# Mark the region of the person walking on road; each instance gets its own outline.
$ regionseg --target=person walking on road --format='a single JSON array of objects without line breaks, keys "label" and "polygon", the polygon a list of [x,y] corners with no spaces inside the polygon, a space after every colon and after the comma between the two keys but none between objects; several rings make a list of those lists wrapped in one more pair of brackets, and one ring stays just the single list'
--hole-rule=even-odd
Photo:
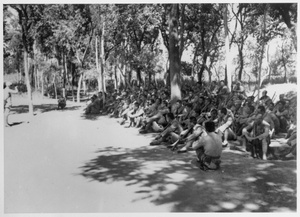
[{"label": "person walking on road", "polygon": [[17,85],[14,90],[10,88],[10,87],[12,83],[10,82],[4,82],[4,100],[4,114],[5,122],[4,120],[5,126],[6,127],[7,127],[11,126],[8,121],[9,112],[10,112],[12,104],[11,98],[11,94],[16,93],[18,93]]}]

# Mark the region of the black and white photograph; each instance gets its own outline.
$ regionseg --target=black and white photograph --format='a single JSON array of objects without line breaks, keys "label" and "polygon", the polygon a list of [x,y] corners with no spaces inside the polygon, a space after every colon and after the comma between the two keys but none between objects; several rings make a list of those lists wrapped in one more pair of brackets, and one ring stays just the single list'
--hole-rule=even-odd
[{"label": "black and white photograph", "polygon": [[5,0],[1,5],[2,46],[1,73],[3,103],[1,137],[1,216],[64,215],[72,216],[101,215],[173,215],[229,213],[258,214],[267,213],[297,215],[297,210],[297,72],[298,68],[297,39],[298,1],[252,2],[205,2],[197,1],[177,2],[101,1],[83,2],[61,1],[51,2],[9,1]]}]

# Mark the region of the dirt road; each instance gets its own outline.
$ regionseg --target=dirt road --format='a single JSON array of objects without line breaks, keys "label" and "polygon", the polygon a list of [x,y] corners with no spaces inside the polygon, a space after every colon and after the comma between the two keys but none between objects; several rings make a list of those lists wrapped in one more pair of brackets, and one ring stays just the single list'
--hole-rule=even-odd
[{"label": "dirt road", "polygon": [[139,135],[136,129],[127,129],[117,124],[116,119],[105,117],[86,117],[82,115],[82,107],[70,104],[64,111],[56,110],[56,104],[49,103],[42,105],[36,106],[38,114],[27,124],[26,106],[20,105],[14,107],[10,120],[16,124],[12,127],[4,129],[4,213],[82,213],[113,212],[213,212],[217,211],[236,212],[265,212],[296,211],[296,161],[265,161],[246,158],[243,153],[227,149],[223,151],[221,170],[213,172],[204,172],[198,169],[193,160],[195,156],[192,152],[180,154],[174,153],[164,147],[154,147],[148,146],[154,135]]}]

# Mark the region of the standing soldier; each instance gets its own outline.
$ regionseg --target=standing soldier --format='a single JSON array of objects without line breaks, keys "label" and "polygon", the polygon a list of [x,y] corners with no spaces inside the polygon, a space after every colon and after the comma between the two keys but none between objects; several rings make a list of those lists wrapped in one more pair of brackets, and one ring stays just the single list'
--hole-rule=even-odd
[{"label": "standing soldier", "polygon": [[5,82],[3,88],[4,86],[4,113],[5,123],[5,127],[9,127],[10,125],[8,121],[9,112],[10,112],[12,104],[11,99],[11,94],[14,93],[18,93],[17,85],[14,90],[10,88],[10,87],[12,83],[10,82]]}]

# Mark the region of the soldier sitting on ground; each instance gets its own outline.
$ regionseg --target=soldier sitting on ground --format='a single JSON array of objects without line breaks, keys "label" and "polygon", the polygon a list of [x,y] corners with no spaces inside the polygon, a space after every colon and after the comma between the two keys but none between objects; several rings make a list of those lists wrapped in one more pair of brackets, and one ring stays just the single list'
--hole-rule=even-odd
[{"label": "soldier sitting on ground", "polygon": [[232,139],[236,139],[236,136],[231,127],[232,127],[233,119],[234,119],[233,116],[232,112],[224,107],[219,110],[219,115],[218,126],[219,126],[216,131],[221,137],[223,140],[223,147],[227,147],[228,143],[228,140]]},{"label": "soldier sitting on ground", "polygon": [[218,169],[220,166],[221,161],[220,159],[222,151],[222,140],[220,136],[216,133],[215,132],[215,125],[214,123],[209,121],[205,123],[205,130],[207,134],[200,137],[197,141],[193,143],[193,148],[196,152],[197,158],[201,169],[205,170],[209,169],[214,170]]},{"label": "soldier sitting on ground", "polygon": [[258,118],[249,124],[248,125],[248,126],[244,128],[242,132],[244,137],[243,138],[243,148],[244,146],[247,151],[247,141],[250,146],[251,155],[254,159],[258,157],[264,159],[262,160],[267,160],[267,155],[268,147],[270,143],[270,126],[267,122],[263,120],[263,117]]},{"label": "soldier sitting on ground", "polygon": [[143,127],[142,128],[139,132],[142,134],[148,133],[151,132],[161,132],[167,124],[166,117],[165,115],[170,112],[170,110],[168,106],[168,102],[164,101],[163,100],[159,106],[158,104],[158,107],[154,114],[151,114],[151,116],[146,118],[143,123]]},{"label": "soldier sitting on ground", "polygon": [[199,135],[200,137],[203,132],[204,134],[204,128],[199,124],[197,124],[197,119],[194,117],[190,117],[189,127],[180,134],[180,137],[176,142],[169,146],[169,149],[170,147],[173,151],[175,149],[178,143],[184,143],[184,146],[177,151],[178,153],[182,153],[187,152],[192,145],[197,139],[198,141]]},{"label": "soldier sitting on ground", "polygon": [[233,89],[232,92],[238,96],[239,96],[243,99],[246,98],[245,90],[243,86],[242,86],[240,81],[237,81],[236,84]]},{"label": "soldier sitting on ground", "polygon": [[174,114],[175,118],[176,118],[182,114],[185,107],[184,106],[182,102],[182,100],[177,100],[171,108],[171,112]]},{"label": "soldier sitting on ground", "polygon": [[85,110],[85,114],[97,114],[101,111],[99,110],[98,110],[94,107],[94,103],[97,98],[97,95],[95,94],[91,97],[90,102],[86,108]]},{"label": "soldier sitting on ground", "polygon": [[160,142],[168,142],[166,141],[174,142],[179,139],[180,135],[183,130],[183,129],[178,120],[174,117],[173,113],[167,113],[166,115],[166,119],[169,126],[162,132],[156,137],[154,141],[149,144],[152,145],[158,145],[162,143]]},{"label": "soldier sitting on ground", "polygon": [[195,111],[193,109],[193,104],[191,103],[187,103],[181,115],[179,115],[179,120],[181,124],[184,128],[185,129],[186,129],[189,123],[190,117],[196,117],[197,115]]},{"label": "soldier sitting on ground", "polygon": [[137,102],[135,102],[133,106],[133,109],[128,113],[128,117],[130,121],[130,123],[128,127],[134,126],[135,127],[139,127],[140,123],[141,123],[141,119],[144,113],[144,110],[142,105],[138,105],[140,104]]},{"label": "soldier sitting on ground", "polygon": [[205,112],[200,114],[197,118],[197,123],[203,126],[204,122],[212,121],[213,122],[217,125],[218,121],[218,113],[217,109],[213,108],[212,108],[210,112]]},{"label": "soldier sitting on ground", "polygon": [[291,130],[288,134],[286,138],[287,139],[286,143],[290,146],[291,146],[291,148],[288,153],[283,156],[283,159],[286,160],[291,159],[295,159],[296,157],[297,138],[297,130],[295,125],[295,128],[291,129]]},{"label": "soldier sitting on ground", "polygon": [[91,103],[87,106],[86,111],[85,113],[88,114],[100,114],[100,110],[104,109],[103,108],[103,105],[102,92],[100,92],[99,91],[98,96],[94,94],[91,99]]},{"label": "soldier sitting on ground", "polygon": [[288,118],[289,120],[288,113],[288,108],[287,110],[285,101],[279,101],[275,107],[275,114],[279,120],[280,124],[280,132],[285,133],[287,132],[288,126]]},{"label": "soldier sitting on ground", "polygon": [[262,97],[259,99],[262,105],[266,105],[266,103],[270,100],[271,100],[269,96],[268,97],[267,92],[265,89],[262,93]]},{"label": "soldier sitting on ground", "polygon": [[64,109],[66,106],[66,98],[62,96],[60,96],[58,100],[58,109]]}]

